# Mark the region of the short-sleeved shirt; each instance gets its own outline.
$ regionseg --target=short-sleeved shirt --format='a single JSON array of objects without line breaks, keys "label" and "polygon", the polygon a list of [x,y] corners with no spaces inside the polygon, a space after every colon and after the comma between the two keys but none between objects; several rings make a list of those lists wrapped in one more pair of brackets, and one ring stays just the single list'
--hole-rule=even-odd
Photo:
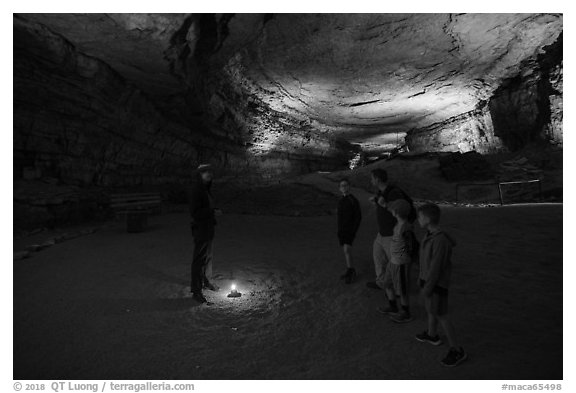
[{"label": "short-sleeved shirt", "polygon": [[406,222],[401,224],[397,223],[394,228],[391,243],[390,249],[391,257],[391,263],[399,265],[403,264],[407,264],[411,262],[411,258],[408,247],[406,243],[406,238],[405,233],[412,230],[412,225]]}]

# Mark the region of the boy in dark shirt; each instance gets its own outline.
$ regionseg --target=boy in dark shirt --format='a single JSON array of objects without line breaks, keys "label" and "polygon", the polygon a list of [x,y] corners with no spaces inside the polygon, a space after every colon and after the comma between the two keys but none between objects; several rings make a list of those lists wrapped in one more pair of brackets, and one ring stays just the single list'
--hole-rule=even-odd
[{"label": "boy in dark shirt", "polygon": [[338,237],[344,253],[347,269],[344,275],[340,279],[344,279],[346,284],[353,282],[356,276],[356,272],[353,266],[352,248],[352,244],[360,224],[361,220],[361,211],[359,201],[350,192],[350,185],[348,179],[342,179],[339,184],[339,188],[342,195],[338,203]]},{"label": "boy in dark shirt", "polygon": [[441,362],[444,366],[453,367],[466,360],[467,356],[462,347],[458,346],[454,328],[449,318],[448,311],[448,292],[451,276],[451,261],[452,249],[455,243],[448,234],[441,230],[439,226],[440,216],[440,208],[434,204],[427,204],[418,208],[418,222],[427,232],[420,245],[420,268],[419,281],[428,317],[428,330],[415,336],[418,341],[427,342],[433,345],[440,345],[441,341],[437,333],[437,326],[439,321],[447,337],[450,347],[448,354]]}]

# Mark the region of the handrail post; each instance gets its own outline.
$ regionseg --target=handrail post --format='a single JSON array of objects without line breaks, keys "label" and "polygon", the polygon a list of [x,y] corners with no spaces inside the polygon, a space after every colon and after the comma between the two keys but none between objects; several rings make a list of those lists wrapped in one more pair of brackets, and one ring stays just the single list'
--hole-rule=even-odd
[{"label": "handrail post", "polygon": [[539,200],[541,204],[543,202],[542,197],[542,184],[541,179],[538,179],[539,189]]},{"label": "handrail post", "polygon": [[458,184],[457,182],[455,189],[456,187],[456,203],[458,203],[459,202],[458,197],[459,182]]}]

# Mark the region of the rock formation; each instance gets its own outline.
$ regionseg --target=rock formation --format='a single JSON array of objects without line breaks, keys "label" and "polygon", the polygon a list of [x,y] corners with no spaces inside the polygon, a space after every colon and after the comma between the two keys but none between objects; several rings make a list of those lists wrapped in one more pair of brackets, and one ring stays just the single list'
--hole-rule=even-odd
[{"label": "rock formation", "polygon": [[345,168],[357,154],[376,156],[406,144],[411,151],[476,151],[482,153],[516,149],[534,141],[562,146],[562,14],[17,14],[14,18],[14,181],[55,179],[61,185],[81,187],[143,187],[185,182],[192,166],[200,162],[211,162],[219,168],[221,176],[244,181],[275,181],[283,177],[312,170]]},{"label": "rock formation", "polygon": [[490,99],[490,110],[494,124],[494,131],[502,140],[505,145],[512,150],[516,150],[533,141],[548,141],[557,145],[562,145],[562,93],[563,73],[562,50],[562,36],[553,44],[544,48],[543,53],[535,59],[529,59],[522,64],[522,73],[510,79],[505,80]]},{"label": "rock formation", "polygon": [[451,151],[464,152],[475,151],[479,153],[495,153],[503,148],[501,140],[494,133],[494,129],[490,112],[485,102],[482,102],[477,109],[419,129],[411,130],[406,137],[406,143],[411,152],[420,153],[432,151],[441,152]]}]

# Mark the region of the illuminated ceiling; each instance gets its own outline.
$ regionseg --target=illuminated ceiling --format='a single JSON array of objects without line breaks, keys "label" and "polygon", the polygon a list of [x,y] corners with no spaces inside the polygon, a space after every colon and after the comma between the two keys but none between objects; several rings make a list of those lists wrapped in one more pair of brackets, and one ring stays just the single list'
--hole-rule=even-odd
[{"label": "illuminated ceiling", "polygon": [[487,100],[503,80],[522,73],[521,64],[535,58],[544,46],[552,44],[562,31],[562,14],[217,14],[24,14],[26,19],[38,22],[68,39],[82,52],[102,60],[153,98],[189,94],[203,98],[197,105],[209,114],[215,104],[233,106],[236,112],[251,102],[308,125],[321,133],[327,132],[364,145],[394,143],[395,138],[412,128],[426,126],[471,110],[482,100]]}]

